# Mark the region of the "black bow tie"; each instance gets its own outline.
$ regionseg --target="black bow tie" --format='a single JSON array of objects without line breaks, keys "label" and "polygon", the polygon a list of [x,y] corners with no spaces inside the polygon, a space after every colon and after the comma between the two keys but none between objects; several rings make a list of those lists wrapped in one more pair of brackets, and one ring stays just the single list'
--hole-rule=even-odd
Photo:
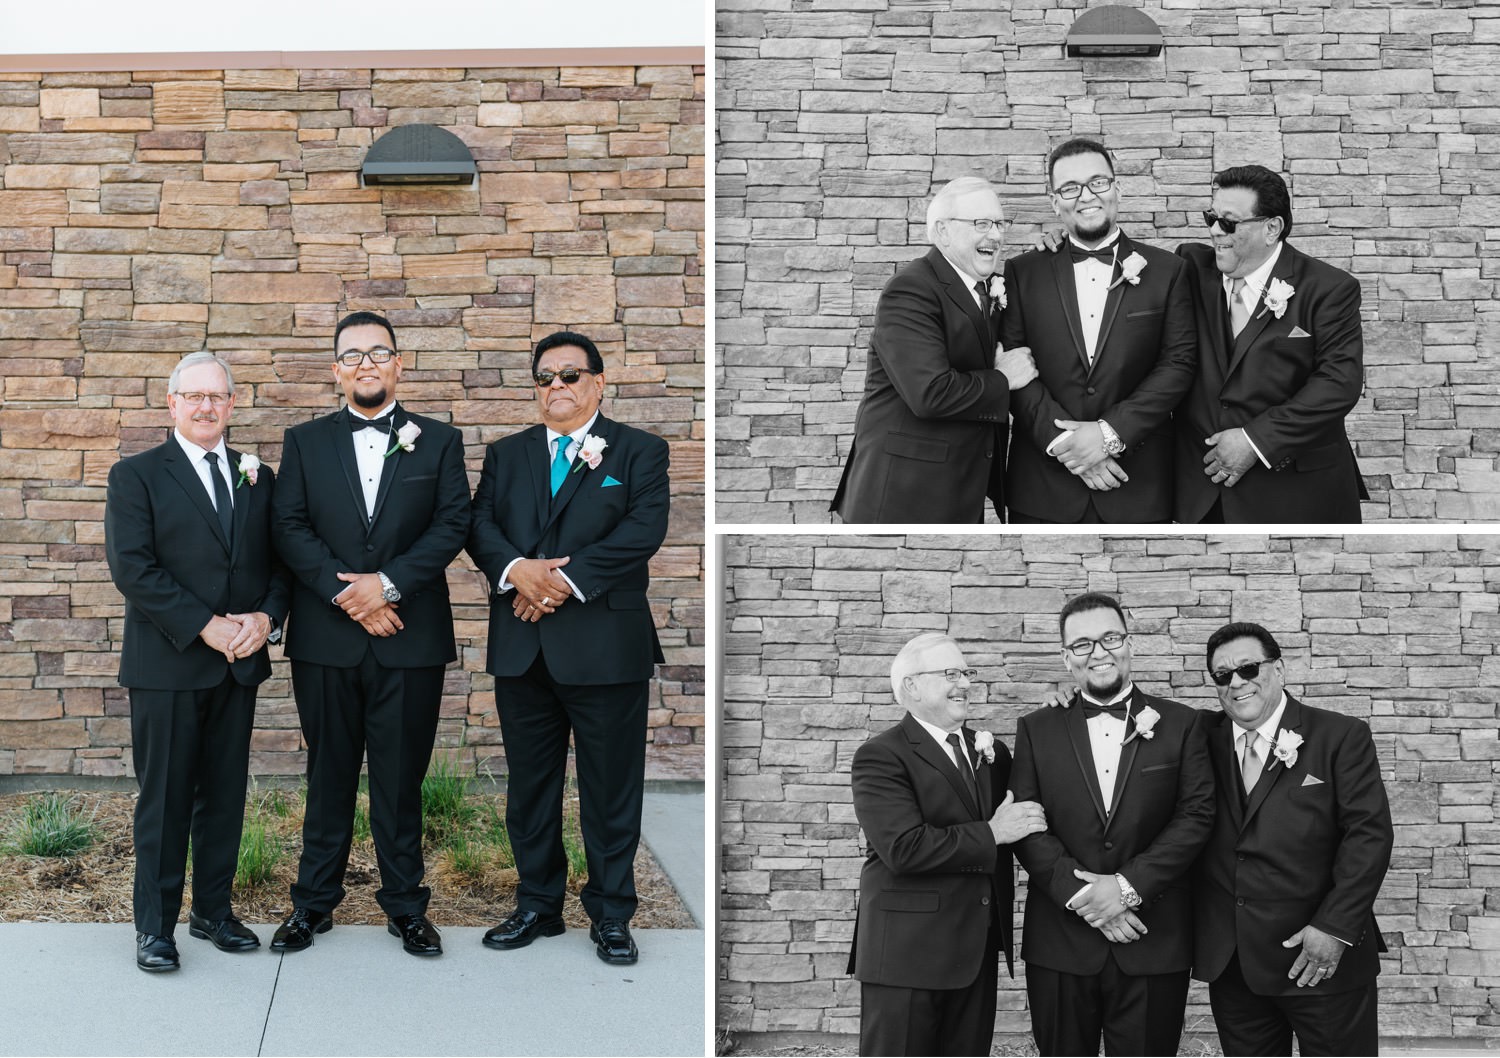
[{"label": "black bow tie", "polygon": [[1098,705],[1086,699],[1082,700],[1086,720],[1102,714],[1108,714],[1124,721],[1127,711],[1129,702],[1128,698],[1109,705]]},{"label": "black bow tie", "polygon": [[350,427],[354,433],[366,428],[372,428],[388,432],[394,415],[388,414],[372,420],[356,415],[351,412],[348,416]]},{"label": "black bow tie", "polygon": [[1113,263],[1117,244],[1113,243],[1093,250],[1087,250],[1070,241],[1068,245],[1071,259],[1075,263],[1091,258],[1095,258],[1107,263]]}]

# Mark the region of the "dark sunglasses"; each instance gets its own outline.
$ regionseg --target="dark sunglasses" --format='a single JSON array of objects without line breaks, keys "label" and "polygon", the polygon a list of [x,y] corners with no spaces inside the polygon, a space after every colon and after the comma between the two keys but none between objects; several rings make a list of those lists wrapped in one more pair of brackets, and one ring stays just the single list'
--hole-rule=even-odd
[{"label": "dark sunglasses", "polygon": [[1210,671],[1209,675],[1214,683],[1218,686],[1225,686],[1229,685],[1234,675],[1239,675],[1242,680],[1248,681],[1257,678],[1263,665],[1269,664],[1276,659],[1267,659],[1263,661],[1249,662],[1232,669],[1223,671]]},{"label": "dark sunglasses", "polygon": [[598,373],[592,370],[569,367],[556,372],[546,370],[537,372],[534,376],[535,384],[540,388],[548,388],[555,379],[561,379],[564,384],[570,386],[576,384],[584,373],[591,375]]},{"label": "dark sunglasses", "polygon": [[1240,224],[1269,219],[1269,217],[1261,216],[1240,219],[1236,220],[1223,217],[1210,210],[1205,210],[1202,214],[1206,225],[1211,228],[1217,223],[1226,234],[1233,235]]}]

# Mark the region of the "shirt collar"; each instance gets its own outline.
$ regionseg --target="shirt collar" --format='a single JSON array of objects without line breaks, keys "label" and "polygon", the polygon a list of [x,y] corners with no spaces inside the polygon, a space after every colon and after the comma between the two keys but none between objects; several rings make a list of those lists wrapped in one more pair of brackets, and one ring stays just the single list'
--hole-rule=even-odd
[{"label": "shirt collar", "polygon": [[1091,248],[1084,246],[1082,242],[1075,237],[1070,233],[1067,240],[1073,245],[1083,250],[1096,250],[1105,249],[1118,243],[1122,233],[1120,228],[1116,227],[1110,237],[1106,239],[1098,246]]},{"label": "shirt collar", "polygon": [[592,429],[599,416],[597,409],[595,413],[586,424],[566,435],[553,430],[550,426],[546,427],[548,448],[552,449],[555,445],[555,441],[562,436],[568,436],[571,442],[580,442]]},{"label": "shirt collar", "polygon": [[[203,448],[183,436],[180,431],[174,428],[173,435],[184,452],[195,465],[202,461],[207,451]],[[228,466],[227,448],[222,433],[212,451],[216,453],[224,466]]]},{"label": "shirt collar", "polygon": [[[1284,245],[1283,241],[1279,241],[1269,258],[1254,270],[1243,277],[1247,288],[1258,298],[1262,296]],[[1233,280],[1228,275],[1220,275],[1225,293],[1231,293]]]},{"label": "shirt collar", "polygon": [[[1285,692],[1283,690],[1278,705],[1266,721],[1253,730],[1259,734],[1268,742],[1272,742],[1286,707],[1288,700]],[[1243,744],[1244,729],[1235,724],[1235,732],[1236,750]]]},{"label": "shirt collar", "polygon": [[[944,259],[954,270],[959,276],[967,288],[972,292],[976,284],[980,282],[979,278],[968,273],[944,255]],[[986,289],[988,289],[988,282],[986,279]]]},{"label": "shirt collar", "polygon": [[931,724],[912,713],[913,718],[918,722],[945,751],[950,747],[947,742],[948,732],[936,726]]},{"label": "shirt collar", "polygon": [[367,415],[360,411],[351,403],[346,406],[351,415],[357,416],[372,421],[377,420],[391,412],[397,402],[393,399],[378,411],[371,415]]},{"label": "shirt collar", "polygon": [[1124,687],[1116,694],[1105,702],[1081,690],[1080,694],[1083,699],[1094,704],[1103,706],[1112,705],[1121,701],[1128,699],[1133,692],[1133,682],[1127,681]]}]

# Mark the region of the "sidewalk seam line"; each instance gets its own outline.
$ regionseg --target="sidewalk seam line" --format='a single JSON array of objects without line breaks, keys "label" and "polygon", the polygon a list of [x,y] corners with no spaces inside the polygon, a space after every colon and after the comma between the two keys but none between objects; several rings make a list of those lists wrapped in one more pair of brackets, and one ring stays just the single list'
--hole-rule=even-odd
[{"label": "sidewalk seam line", "polygon": [[261,1058],[264,1052],[264,1040],[268,1027],[277,989],[279,985],[279,979],[280,971],[284,963],[285,953],[281,953],[278,959],[276,975],[273,981],[272,991],[269,999],[256,1054],[257,1058]]}]

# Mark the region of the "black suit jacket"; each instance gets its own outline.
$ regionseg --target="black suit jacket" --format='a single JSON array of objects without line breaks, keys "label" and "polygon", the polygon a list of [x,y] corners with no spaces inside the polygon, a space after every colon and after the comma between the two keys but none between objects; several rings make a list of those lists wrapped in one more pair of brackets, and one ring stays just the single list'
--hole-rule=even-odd
[{"label": "black suit jacket", "polygon": [[[1198,710],[1133,688],[1129,723],[1110,806],[1103,804],[1080,696],[1075,692],[1070,708],[1043,708],[1019,720],[1011,788],[1017,801],[1035,800],[1044,806],[1049,830],[1026,837],[1014,849],[1029,877],[1021,956],[1029,963],[1076,975],[1099,974],[1111,950],[1122,971],[1136,976],[1188,970],[1192,960],[1192,865],[1208,839],[1214,816],[1214,782]],[[1137,914],[1150,932],[1137,941],[1116,946],[1064,904],[1086,884],[1072,873],[1076,868],[1099,874],[1123,874],[1143,899]],[[1146,706],[1160,714],[1148,740],[1140,735],[1133,718]]]},{"label": "black suit jacket", "polygon": [[[217,686],[229,671],[240,685],[256,686],[271,674],[267,648],[232,664],[198,637],[213,615],[264,612],[278,625],[287,617],[288,584],[274,557],[271,532],[272,499],[276,488],[274,471],[262,465],[255,485],[240,483],[233,490],[233,548],[227,544],[206,488],[174,437],[163,444],[115,463],[109,472],[105,518],[106,554],[113,581],[127,601],[119,680],[126,687],[193,691]],[[241,452],[226,448],[235,481]]]},{"label": "black suit jacket", "polygon": [[[1234,743],[1236,728],[1223,712],[1205,714],[1209,750],[1218,785],[1214,831],[1198,865],[1194,977],[1215,981],[1237,949],[1243,976],[1253,993],[1304,996],[1345,991],[1368,984],[1379,972],[1378,953],[1386,950],[1372,909],[1389,865],[1393,842],[1392,820],[1370,729],[1363,721],[1303,704],[1289,696],[1280,727],[1303,735],[1295,763],[1288,767],[1269,755],[1266,769],[1246,800]],[[1286,976],[1300,949],[1281,944],[1308,923],[1350,944],[1334,974],[1318,985],[1300,989]]]},{"label": "black suit jacket", "polygon": [[[1040,376],[1011,396],[1014,425],[1006,470],[1005,496],[1009,507],[1021,513],[1063,523],[1082,520],[1091,498],[1102,519],[1114,523],[1169,521],[1173,513],[1173,444],[1170,413],[1190,387],[1196,368],[1196,335],[1189,271],[1173,253],[1130,240],[1121,233],[1113,278],[1119,283],[1108,292],[1092,365],[1085,348],[1072,261],[1068,252],[1030,251],[1006,262],[1005,275],[1008,305],[1001,314],[1001,336],[1004,347],[1029,346]],[[1105,419],[1119,435],[1127,449],[1117,460],[1130,479],[1116,490],[1094,491],[1045,450],[1062,432],[1053,422],[1058,419],[1087,422]],[[1134,285],[1121,280],[1120,264],[1134,253],[1142,254],[1147,263]]]},{"label": "black suit jacket", "polygon": [[966,725],[961,732],[975,768],[980,803],[974,803],[952,760],[908,712],[899,724],[868,740],[855,752],[851,774],[854,810],[865,837],[868,855],[862,868],[853,947],[847,970],[863,982],[921,989],[963,988],[976,980],[985,958],[996,957],[989,931],[998,926],[999,943],[1010,965],[1013,889],[1011,847],[996,845],[988,821],[1006,791],[1010,770],[1010,753],[997,738],[994,763],[985,763],[973,750],[974,733]]},{"label": "black suit jacket", "polygon": [[[384,460],[373,520],[367,521],[346,409],[286,430],[274,518],[278,550],[295,577],[286,647],[288,658],[337,667],[353,667],[373,648],[378,663],[393,668],[441,666],[456,659],[452,614],[445,572],[467,536],[469,496],[461,435],[453,426],[408,412],[398,404],[394,412],[396,426],[412,421],[422,428],[411,453],[399,449]],[[384,571],[403,596],[396,606],[404,628],[391,637],[372,636],[331,601],[349,585],[336,577],[339,572],[370,573]]]},{"label": "black suit jacket", "polygon": [[[937,248],[900,269],[881,293],[869,352],[865,386],[850,453],[831,507],[848,523],[887,522],[981,523],[987,492],[992,491],[992,470],[1003,461],[1011,394],[1005,376],[994,367],[997,332],[994,319],[986,319],[972,293]],[[1003,495],[994,489],[996,511],[1003,513]]]},{"label": "black suit jacket", "polygon": [[[1360,287],[1353,277],[1284,243],[1271,277],[1288,283],[1295,289],[1280,320],[1258,303],[1238,338],[1233,338],[1226,298],[1211,246],[1185,242],[1176,251],[1188,262],[1192,275],[1199,335],[1197,379],[1176,414],[1177,521],[1200,522],[1217,498],[1222,500],[1225,522],[1360,523],[1360,500],[1368,497],[1345,430],[1344,418],[1359,400],[1364,382]],[[1242,426],[1274,470],[1257,461],[1232,489],[1213,482],[1203,471],[1204,439],[1219,430]]]},{"label": "black suit jacket", "polygon": [[[669,514],[668,444],[659,437],[599,415],[590,432],[608,442],[597,470],[577,459],[555,498],[551,496],[546,426],[538,424],[490,444],[473,502],[468,552],[490,581],[491,605],[486,669],[495,676],[522,676],[541,652],[552,675],[563,682],[590,685],[646,680],[663,659],[648,599],[649,563],[665,539]],[[513,616],[514,589],[496,597],[494,590],[512,559],[550,557],[571,559],[561,570],[580,590],[588,602],[572,598],[537,622],[524,622]]]}]

